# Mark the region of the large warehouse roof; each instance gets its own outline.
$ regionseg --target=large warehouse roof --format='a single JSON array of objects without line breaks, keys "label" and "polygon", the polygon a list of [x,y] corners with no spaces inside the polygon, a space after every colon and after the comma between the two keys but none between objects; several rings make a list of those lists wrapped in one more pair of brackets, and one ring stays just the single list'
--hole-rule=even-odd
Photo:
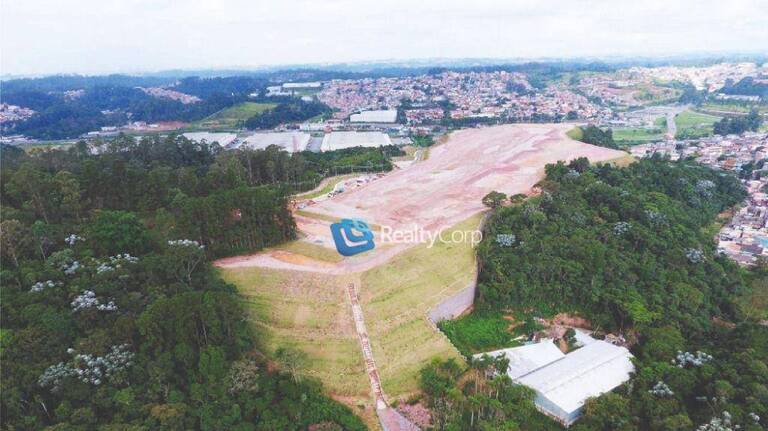
[{"label": "large warehouse roof", "polygon": [[296,132],[276,132],[274,133],[255,133],[247,137],[243,141],[242,146],[253,149],[264,149],[271,145],[275,145],[280,147],[289,152],[300,152],[305,150],[310,140],[310,135],[306,133]]},{"label": "large warehouse roof", "polygon": [[395,123],[397,116],[397,110],[372,110],[370,111],[363,111],[358,114],[352,114],[350,117],[350,122],[375,123]]},{"label": "large warehouse roof", "polygon": [[505,349],[486,353],[493,356],[503,353],[511,362],[507,373],[515,382],[531,388],[536,392],[535,404],[539,409],[567,426],[573,423],[580,416],[585,400],[612,390],[627,381],[634,370],[631,353],[625,348],[592,338],[577,331],[577,341],[584,346],[564,356],[549,338],[539,343],[515,348]]},{"label": "large warehouse roof", "polygon": [[543,366],[551,363],[565,356],[554,343],[552,339],[545,339],[540,342],[519,347],[498,350],[474,356],[479,357],[485,354],[490,356],[497,357],[501,354],[505,355],[509,361],[508,376],[514,380],[521,376],[529,373]]},{"label": "large warehouse roof", "polygon": [[204,140],[208,143],[218,142],[222,147],[225,147],[237,139],[237,135],[233,133],[222,133],[200,132],[192,132],[188,133],[184,133],[183,136],[191,140],[195,141],[200,142]]},{"label": "large warehouse roof", "polygon": [[281,86],[285,89],[291,89],[312,88],[320,88],[322,84],[320,83],[322,82],[297,82],[293,83],[285,83]]},{"label": "large warehouse roof", "polygon": [[321,151],[328,151],[356,147],[378,147],[392,144],[389,136],[380,132],[364,132],[347,131],[343,132],[332,132],[325,135],[321,145]]},{"label": "large warehouse roof", "polygon": [[537,394],[536,403],[543,411],[556,417],[564,424],[569,425],[577,419],[586,399],[608,392],[627,381],[634,370],[634,366],[631,361],[632,356],[626,348],[617,346],[598,340],[587,345],[546,366],[532,372],[517,379],[517,382],[535,390]]}]

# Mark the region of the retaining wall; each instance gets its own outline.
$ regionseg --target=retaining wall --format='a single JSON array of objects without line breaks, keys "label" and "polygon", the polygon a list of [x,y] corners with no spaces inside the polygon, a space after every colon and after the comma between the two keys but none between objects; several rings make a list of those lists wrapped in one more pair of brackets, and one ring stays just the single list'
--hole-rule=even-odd
[{"label": "retaining wall", "polygon": [[[444,300],[431,309],[428,313],[429,320],[435,324],[443,320],[456,318],[473,306],[475,296],[477,287],[477,278],[479,271],[479,266],[475,269],[474,278],[469,285],[460,291]],[[483,232],[486,223],[491,215],[491,211],[487,211],[482,217],[478,228]]]},{"label": "retaining wall", "polygon": [[476,282],[472,281],[469,285],[460,291],[444,300],[431,309],[428,314],[429,319],[435,324],[443,320],[456,318],[470,308],[473,304],[476,291]]}]

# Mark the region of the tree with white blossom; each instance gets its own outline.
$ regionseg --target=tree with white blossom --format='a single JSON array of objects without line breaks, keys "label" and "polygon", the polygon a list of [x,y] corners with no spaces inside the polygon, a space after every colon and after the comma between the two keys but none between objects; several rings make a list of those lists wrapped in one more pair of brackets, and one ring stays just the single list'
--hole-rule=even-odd
[{"label": "tree with white blossom", "polygon": [[125,379],[121,377],[121,373],[133,364],[134,353],[130,351],[127,344],[112,346],[109,352],[102,356],[98,356],[90,354],[80,354],[71,348],[67,350],[68,354],[72,355],[72,359],[66,363],[62,362],[48,367],[38,379],[38,384],[42,387],[50,387],[55,391],[60,390],[67,378],[75,378],[81,382],[96,386],[111,380],[115,383],[120,383]]},{"label": "tree with white blossom", "polygon": [[174,273],[179,281],[191,287],[192,281],[192,275],[199,264],[204,261],[205,257],[204,246],[197,241],[184,239],[178,240],[170,240],[166,243],[171,251],[169,254],[173,263],[172,265]]},{"label": "tree with white blossom", "polygon": [[95,307],[98,311],[117,311],[118,308],[116,304],[111,300],[105,303],[100,301],[92,290],[85,290],[79,295],[75,297],[71,303],[72,311],[75,312]]}]

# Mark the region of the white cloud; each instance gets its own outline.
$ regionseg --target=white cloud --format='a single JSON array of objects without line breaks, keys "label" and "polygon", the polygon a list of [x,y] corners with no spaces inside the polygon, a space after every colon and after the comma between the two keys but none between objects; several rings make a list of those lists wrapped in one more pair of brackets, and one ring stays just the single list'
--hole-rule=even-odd
[{"label": "white cloud", "polygon": [[703,1],[547,0],[459,1],[431,0],[359,1],[347,0],[323,1],[290,0],[272,1],[222,0],[162,1],[140,0],[4,0],[0,5],[0,74],[24,74],[70,72],[99,73],[121,71],[133,72],[177,68],[222,67],[436,57],[559,57],[621,55],[660,55],[715,51],[768,52],[768,2],[761,0]]}]

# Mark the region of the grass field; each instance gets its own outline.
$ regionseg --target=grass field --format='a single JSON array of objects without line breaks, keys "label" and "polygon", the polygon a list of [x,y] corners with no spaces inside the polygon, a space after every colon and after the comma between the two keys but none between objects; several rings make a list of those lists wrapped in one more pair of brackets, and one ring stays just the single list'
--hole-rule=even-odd
[{"label": "grass field", "polygon": [[666,128],[659,127],[650,129],[642,128],[613,129],[613,137],[616,143],[620,145],[624,144],[628,145],[645,143],[655,141],[662,140],[666,132]]},{"label": "grass field", "polygon": [[485,314],[473,313],[454,320],[447,320],[440,323],[440,328],[463,355],[468,355],[506,348],[519,346],[521,343],[514,338],[524,333],[516,331],[512,322],[504,318],[501,313],[495,312]]},{"label": "grass field", "polygon": [[[386,264],[363,273],[361,277],[360,297],[365,316],[367,329],[385,392],[391,397],[402,397],[417,391],[419,370],[434,357],[461,359],[459,354],[444,335],[431,326],[426,315],[435,305],[464,288],[474,280],[476,268],[474,251],[469,242],[451,244],[438,242],[431,249],[426,245],[419,245],[397,256]],[[477,215],[446,231],[446,237],[452,231],[466,231],[478,228],[481,216]]]},{"label": "grass field", "polygon": [[679,114],[675,118],[675,122],[677,126],[677,136],[691,138],[711,135],[713,131],[712,125],[722,117],[719,117],[687,110]]},{"label": "grass field", "polygon": [[725,101],[719,102],[710,101],[702,105],[698,110],[719,113],[736,113],[745,114],[749,112],[753,107],[757,108],[759,112],[764,113],[768,112],[768,105],[764,104],[738,103]]},{"label": "grass field", "polygon": [[192,124],[190,128],[219,130],[238,129],[241,123],[253,116],[261,113],[276,106],[276,104],[248,102],[242,103],[217,112],[199,121]]},{"label": "grass field", "polygon": [[412,161],[414,157],[415,153],[419,148],[413,145],[406,145],[401,147],[401,150],[406,154],[402,156],[396,156],[391,158],[392,162],[405,161]]}]

